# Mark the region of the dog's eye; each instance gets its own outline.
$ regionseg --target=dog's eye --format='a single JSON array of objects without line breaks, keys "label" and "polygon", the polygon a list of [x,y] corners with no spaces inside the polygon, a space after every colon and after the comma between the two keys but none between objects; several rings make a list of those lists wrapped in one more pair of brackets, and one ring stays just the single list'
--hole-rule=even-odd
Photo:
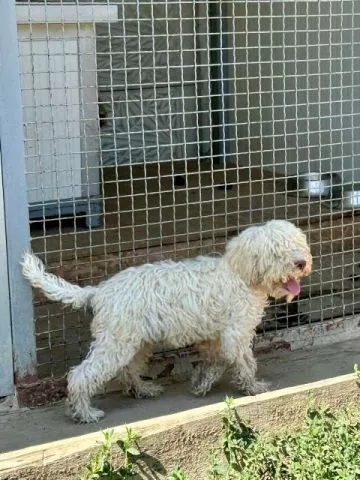
[{"label": "dog's eye", "polygon": [[302,269],[303,271],[306,265],[306,262],[303,260],[299,260],[295,262],[295,264],[296,268],[302,271]]}]

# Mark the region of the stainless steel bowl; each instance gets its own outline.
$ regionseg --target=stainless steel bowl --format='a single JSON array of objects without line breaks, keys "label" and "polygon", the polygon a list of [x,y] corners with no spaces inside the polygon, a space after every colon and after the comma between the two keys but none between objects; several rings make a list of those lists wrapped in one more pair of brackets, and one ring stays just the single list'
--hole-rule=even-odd
[{"label": "stainless steel bowl", "polygon": [[347,190],[349,191],[344,191],[342,199],[342,203],[343,209],[347,209],[360,208],[360,190]]},{"label": "stainless steel bowl", "polygon": [[330,197],[331,193],[332,186],[333,174],[329,173],[328,174],[324,174],[316,172],[312,172],[307,174],[301,175],[298,180],[298,185],[299,195],[301,196],[313,198],[318,197]]}]

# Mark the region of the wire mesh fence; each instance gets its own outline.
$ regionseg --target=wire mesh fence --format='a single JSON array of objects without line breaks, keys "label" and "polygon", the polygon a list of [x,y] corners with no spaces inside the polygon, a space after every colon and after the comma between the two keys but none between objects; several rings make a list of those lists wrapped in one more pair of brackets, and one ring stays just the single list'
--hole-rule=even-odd
[{"label": "wire mesh fence", "polygon": [[[162,258],[179,258],[222,251],[227,239],[250,224],[283,217],[303,227],[308,232],[315,263],[314,271],[298,300],[289,305],[271,304],[259,333],[358,313],[360,277],[358,242],[360,227],[356,209],[360,201],[360,166],[357,160],[360,149],[360,3],[355,0],[329,1],[292,1],[132,0],[95,2],[57,1],[19,2],[17,9],[29,208],[33,250],[44,259],[49,269],[78,284],[95,284],[122,268]],[[35,294],[38,369],[40,376],[61,374],[87,354],[90,314],[70,311]]]}]

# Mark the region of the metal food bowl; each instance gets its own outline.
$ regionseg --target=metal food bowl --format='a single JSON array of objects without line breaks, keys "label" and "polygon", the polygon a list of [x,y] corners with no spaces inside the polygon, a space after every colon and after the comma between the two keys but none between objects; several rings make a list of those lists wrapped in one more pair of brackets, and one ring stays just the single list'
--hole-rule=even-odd
[{"label": "metal food bowl", "polygon": [[343,209],[347,209],[360,208],[360,190],[347,190],[349,191],[344,191],[343,195],[342,202]]},{"label": "metal food bowl", "polygon": [[334,174],[329,173],[325,174],[320,173],[316,172],[310,172],[310,173],[302,175],[298,178],[297,183],[297,188],[300,197],[316,198],[323,197],[330,197],[332,190],[332,185],[334,178]]}]

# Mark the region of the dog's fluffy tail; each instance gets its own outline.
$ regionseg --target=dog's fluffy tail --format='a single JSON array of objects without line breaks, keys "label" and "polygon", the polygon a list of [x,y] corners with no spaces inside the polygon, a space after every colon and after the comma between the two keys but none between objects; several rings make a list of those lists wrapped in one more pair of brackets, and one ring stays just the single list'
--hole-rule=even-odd
[{"label": "dog's fluffy tail", "polygon": [[40,259],[30,252],[26,252],[23,257],[22,264],[23,274],[33,287],[41,289],[49,300],[59,301],[65,304],[69,304],[73,306],[73,308],[80,308],[88,305],[96,291],[96,287],[81,287],[70,283],[59,277],[45,271],[44,265]]}]

